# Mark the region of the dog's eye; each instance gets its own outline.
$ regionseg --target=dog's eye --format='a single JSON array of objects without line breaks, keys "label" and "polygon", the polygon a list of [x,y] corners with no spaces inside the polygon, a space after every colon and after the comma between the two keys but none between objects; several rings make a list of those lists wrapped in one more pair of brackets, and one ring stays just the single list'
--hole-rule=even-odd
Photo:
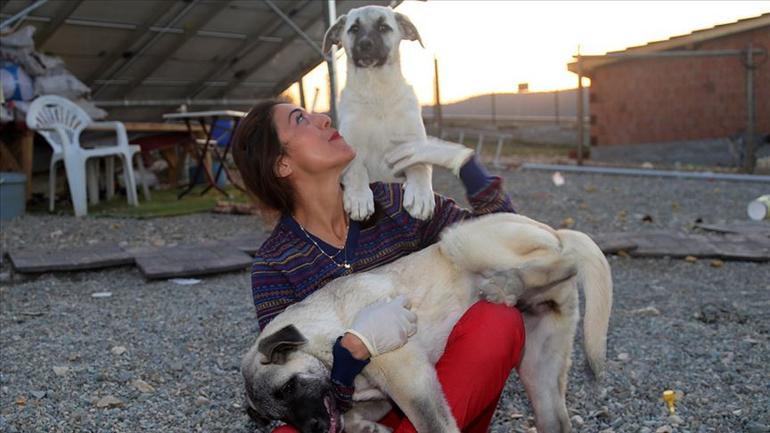
[{"label": "dog's eye", "polygon": [[281,387],[280,392],[281,397],[284,398],[293,395],[296,388],[296,378],[293,377],[290,379]]},{"label": "dog's eye", "polygon": [[359,30],[359,26],[354,24],[349,28],[348,32],[356,34]]},{"label": "dog's eye", "polygon": [[381,24],[378,28],[379,31],[385,33],[383,32],[387,32],[391,30],[392,30],[391,27],[385,24]]}]

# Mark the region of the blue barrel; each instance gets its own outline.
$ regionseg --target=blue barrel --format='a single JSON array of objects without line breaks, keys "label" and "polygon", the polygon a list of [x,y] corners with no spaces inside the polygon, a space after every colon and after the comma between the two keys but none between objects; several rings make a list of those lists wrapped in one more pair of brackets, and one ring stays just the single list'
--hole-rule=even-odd
[{"label": "blue barrel", "polygon": [[25,192],[26,184],[26,177],[23,173],[13,172],[0,172],[0,220],[7,220],[25,214],[26,196]]}]

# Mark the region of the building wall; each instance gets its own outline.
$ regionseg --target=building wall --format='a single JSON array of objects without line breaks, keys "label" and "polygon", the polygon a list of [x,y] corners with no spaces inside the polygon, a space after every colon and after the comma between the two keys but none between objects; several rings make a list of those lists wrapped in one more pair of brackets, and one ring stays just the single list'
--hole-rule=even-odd
[{"label": "building wall", "polygon": [[[597,68],[594,72],[590,86],[591,140],[594,145],[631,144],[705,139],[725,137],[745,130],[747,120],[745,69],[739,57],[697,57],[693,58],[658,58],[629,60]],[[757,133],[770,133],[770,61],[765,57],[758,60],[764,62],[755,72],[756,129]],[[760,29],[704,42],[688,48],[703,50],[732,49],[743,49],[750,43],[770,49],[770,26]]]}]

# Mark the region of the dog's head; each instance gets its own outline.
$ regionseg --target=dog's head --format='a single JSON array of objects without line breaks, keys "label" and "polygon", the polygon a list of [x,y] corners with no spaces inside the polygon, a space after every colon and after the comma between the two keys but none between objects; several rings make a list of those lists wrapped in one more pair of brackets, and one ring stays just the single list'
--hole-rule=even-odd
[{"label": "dog's head", "polygon": [[323,50],[327,55],[331,50],[333,44],[345,48],[348,57],[357,68],[379,67],[391,62],[398,58],[399,43],[403,39],[422,42],[418,31],[406,15],[396,12],[389,7],[377,6],[367,6],[350,10],[347,15],[340,16],[337,20],[326,32],[323,44]]},{"label": "dog's head", "polygon": [[293,326],[289,325],[275,332],[260,338],[244,357],[241,364],[241,369],[245,382],[247,413],[259,425],[264,425],[273,420],[280,420],[298,428],[303,433],[337,433],[342,431],[341,418],[333,397],[329,369],[317,358],[303,351],[302,347],[307,343],[307,339]]}]

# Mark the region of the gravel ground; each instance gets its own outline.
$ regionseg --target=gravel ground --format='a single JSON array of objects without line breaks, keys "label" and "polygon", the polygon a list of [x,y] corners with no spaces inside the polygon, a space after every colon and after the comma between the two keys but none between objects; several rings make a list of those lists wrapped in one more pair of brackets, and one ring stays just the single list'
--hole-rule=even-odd
[{"label": "gravel ground", "polygon": [[[205,277],[199,285],[183,286],[167,281],[145,282],[137,268],[126,267],[94,272],[44,274],[35,278],[10,275],[7,260],[0,267],[0,402],[0,432],[256,432],[243,411],[239,360],[258,332],[249,291],[248,271]],[[610,257],[615,283],[615,301],[608,343],[609,370],[605,382],[597,389],[582,376],[582,353],[577,346],[568,391],[568,402],[576,432],[770,432],[770,265],[731,261],[716,269],[706,259],[690,263],[681,260]],[[566,184],[556,188],[548,172],[502,171],[507,187],[519,212],[556,226],[568,224],[590,233],[660,229],[688,229],[697,220],[713,223],[745,219],[745,205],[766,191],[766,185],[758,184],[565,174]],[[2,252],[27,247],[61,248],[105,241],[136,245],[172,245],[229,237],[251,230],[264,230],[253,217],[200,214],[147,221],[31,215],[2,224]],[[493,425],[493,432],[527,432],[532,423],[531,411],[515,373],[509,380]],[[465,203],[458,182],[437,169],[436,189]],[[676,418],[669,418],[659,395],[667,388],[681,392]],[[95,298],[92,293],[110,291],[111,297]]]}]

